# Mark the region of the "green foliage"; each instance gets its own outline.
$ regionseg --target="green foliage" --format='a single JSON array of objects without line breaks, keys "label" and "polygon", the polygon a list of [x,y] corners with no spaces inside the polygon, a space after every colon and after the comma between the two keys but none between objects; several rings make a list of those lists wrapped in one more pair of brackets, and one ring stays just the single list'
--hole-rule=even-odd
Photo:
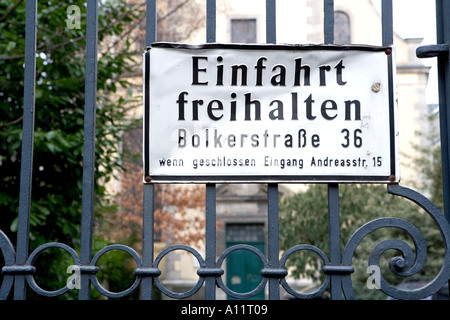
[{"label": "green foliage", "polygon": [[[63,242],[76,249],[80,233],[82,184],[85,71],[85,46],[86,14],[85,1],[68,1],[38,2],[38,29],[36,65],[36,89],[35,132],[30,239],[30,250],[43,243],[51,241]],[[101,2],[99,22],[98,97],[97,105],[95,177],[96,183],[95,192],[97,217],[114,204],[110,199],[104,186],[121,167],[119,148],[123,131],[131,125],[125,115],[133,100],[128,97],[118,97],[118,89],[130,87],[122,74],[132,71],[130,67],[136,54],[127,43],[118,50],[108,50],[113,38],[120,35],[127,27],[129,21],[138,17],[142,12],[122,1],[108,0]],[[16,237],[21,157],[22,108],[24,91],[25,1],[14,7],[18,1],[0,0],[0,194],[0,227],[14,243]],[[66,22],[68,15],[67,9],[68,5],[77,5],[81,10],[80,29],[67,28]],[[43,263],[41,267],[50,268]]]},{"label": "green foliage", "polygon": [[[429,129],[422,132],[418,132],[416,133],[419,143],[414,144],[413,146],[420,156],[412,160],[414,165],[419,169],[422,176],[422,180],[415,182],[415,187],[425,192],[431,201],[439,207],[442,211],[444,210],[443,197],[442,163],[441,156],[441,149],[439,133],[438,114],[433,114],[428,117]],[[425,143],[420,143],[421,141],[425,141]]]},{"label": "green foliage", "polygon": [[[418,276],[423,277],[434,277],[442,266],[443,252],[443,243],[439,231],[430,217],[418,207],[407,200],[388,194],[384,186],[374,185],[340,185],[339,189],[340,193],[341,253],[353,233],[366,223],[377,218],[393,216],[403,219],[418,227],[427,242],[428,250],[428,258],[426,266]],[[297,244],[312,244],[322,250],[325,254],[329,254],[327,185],[312,185],[305,191],[281,199],[279,204],[280,230],[280,250],[286,250]],[[366,283],[369,276],[367,272],[369,254],[378,242],[388,239],[400,239],[406,241],[414,249],[414,245],[409,237],[401,231],[394,228],[382,228],[367,236],[357,249],[353,258],[353,266],[356,270],[352,275],[352,280],[358,299],[382,299],[386,297],[377,290],[368,290]],[[319,271],[323,264],[316,254],[301,253],[292,255],[288,262],[293,277],[310,277],[319,282],[323,280],[323,273]],[[395,284],[402,280],[391,272],[388,265],[391,258],[398,255],[397,251],[391,250],[384,254],[381,263],[382,274],[391,284]]]}]

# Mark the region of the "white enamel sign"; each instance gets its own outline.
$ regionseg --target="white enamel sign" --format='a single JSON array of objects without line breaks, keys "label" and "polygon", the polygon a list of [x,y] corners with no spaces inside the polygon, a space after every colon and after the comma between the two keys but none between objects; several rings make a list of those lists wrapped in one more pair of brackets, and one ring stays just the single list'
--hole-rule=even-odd
[{"label": "white enamel sign", "polygon": [[144,55],[144,182],[348,182],[387,183],[399,181],[395,97],[392,65],[393,47],[349,46],[232,45],[216,44],[193,46],[156,42]]}]

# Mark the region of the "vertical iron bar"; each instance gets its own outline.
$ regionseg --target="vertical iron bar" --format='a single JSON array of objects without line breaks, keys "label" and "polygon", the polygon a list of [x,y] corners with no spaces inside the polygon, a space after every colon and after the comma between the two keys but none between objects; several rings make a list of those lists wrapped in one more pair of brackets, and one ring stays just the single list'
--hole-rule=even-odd
[{"label": "vertical iron bar", "polygon": [[[392,45],[394,41],[393,22],[393,9],[392,0],[382,0],[382,45],[387,46]],[[388,85],[389,95],[389,110],[392,115],[395,102],[394,101],[394,94],[393,71],[393,63],[395,63],[392,58],[392,54],[388,56],[388,77],[389,81]],[[392,134],[395,130],[395,124],[392,116],[390,119],[390,131]],[[396,170],[395,164],[396,163],[392,162],[391,167],[391,174],[394,175],[396,174],[395,170]],[[395,159],[395,152],[393,148],[391,150],[391,159]]]},{"label": "vertical iron bar", "polygon": [[266,0],[266,42],[269,43],[276,43],[276,1],[274,0]]},{"label": "vertical iron bar", "polygon": [[[143,253],[142,268],[149,268],[153,267],[154,251],[154,184],[144,184],[143,187],[143,246]],[[153,277],[143,277],[141,285],[141,300],[152,300],[153,296]]]},{"label": "vertical iron bar", "polygon": [[[268,184],[268,258],[269,268],[279,269],[279,232],[278,209],[278,184]],[[266,43],[276,43],[276,0],[266,0]],[[269,300],[280,300],[280,293],[279,278],[271,278],[269,280]]]},{"label": "vertical iron bar", "polygon": [[[339,198],[339,184],[328,184],[328,209],[329,229],[329,233],[330,261],[331,265],[341,265],[340,232],[340,221]],[[338,275],[331,275],[331,279],[330,290],[332,300],[342,300],[342,276]]]},{"label": "vertical iron bar", "polygon": [[[143,253],[142,268],[149,268],[153,267],[154,251],[154,202],[155,188],[154,184],[143,184]],[[156,0],[148,0],[146,10],[146,46],[147,46],[156,41],[157,19]],[[153,297],[153,277],[143,277],[141,285],[141,300],[151,300]],[[146,61],[145,62],[147,68],[149,68],[149,59],[148,52],[145,56]],[[147,95],[144,99],[145,104],[149,103]],[[145,88],[145,96],[148,92],[150,88]],[[145,86],[149,85],[147,78],[145,81]],[[147,69],[144,76],[148,77],[148,69]],[[146,127],[144,134],[148,135],[148,131]],[[147,143],[148,139],[144,139],[144,143]],[[149,107],[144,105],[145,109]],[[148,124],[148,119],[146,121]]]},{"label": "vertical iron bar", "polygon": [[393,11],[392,0],[382,0],[382,44],[387,46],[393,44]]},{"label": "vertical iron bar", "polygon": [[[80,261],[81,265],[89,265],[92,257],[93,221],[94,199],[94,194],[95,146],[96,109],[97,75],[97,55],[98,47],[97,43],[98,35],[98,0],[87,1],[86,52],[85,98],[84,131],[83,164],[83,180],[82,203],[81,233],[80,248]],[[81,277],[79,296],[79,300],[88,300],[90,297],[90,279],[88,274],[82,274]]]},{"label": "vertical iron bar", "polygon": [[[442,54],[438,56],[438,70],[439,92],[439,110],[440,124],[441,146],[442,167],[443,185],[444,213],[448,221],[450,222],[450,160],[449,153],[450,131],[450,114],[448,111],[450,104],[450,54]],[[450,15],[450,4],[448,1],[438,0],[436,2],[437,32],[437,44],[450,44],[450,23],[449,19]]]},{"label": "vertical iron bar", "polygon": [[147,0],[146,13],[146,45],[148,46],[152,43],[156,41],[157,35],[157,17],[156,0]]},{"label": "vertical iron bar", "polygon": [[[329,239],[330,261],[331,265],[341,265],[340,235],[340,222],[339,199],[339,184],[328,184],[328,208],[329,230]],[[324,42],[327,44],[334,44],[334,0],[324,0]],[[332,274],[330,286],[331,296],[331,300],[342,300],[342,285],[341,276]]]},{"label": "vertical iron bar", "polygon": [[[205,258],[206,268],[216,268],[216,184],[206,184],[206,211],[205,242],[206,246],[205,253]],[[216,281],[215,277],[208,276],[205,280],[205,300],[215,300],[216,296],[215,291],[216,285]]]},{"label": "vertical iron bar", "polygon": [[333,44],[334,42],[334,0],[324,0],[324,43],[327,44]]},{"label": "vertical iron bar", "polygon": [[[34,130],[35,104],[36,57],[35,59],[37,30],[37,0],[26,2],[26,24],[25,47],[25,63],[24,86],[23,119],[22,146],[20,186],[18,221],[16,264],[18,265],[25,264],[28,256],[29,244],[29,225],[31,202],[32,180],[33,158]],[[23,301],[26,297],[26,280],[25,275],[17,275],[15,278],[14,299]]]},{"label": "vertical iron bar", "polygon": [[[268,187],[268,255],[268,260],[269,268],[278,269],[279,267],[279,232],[278,209],[278,184],[269,184]],[[280,300],[280,291],[279,278],[275,278],[271,277],[269,280],[269,300]]]},{"label": "vertical iron bar", "polygon": [[[205,258],[206,268],[216,268],[216,184],[207,184],[206,187],[205,217],[206,221],[205,230]],[[207,17],[206,26],[206,39],[208,43],[212,43],[216,41],[216,0],[207,0],[206,7],[206,13]],[[205,280],[205,300],[215,300],[216,296],[215,287],[216,289],[216,281],[215,277],[208,276]]]},{"label": "vertical iron bar", "polygon": [[216,41],[216,0],[207,0],[206,7],[207,19],[206,24],[207,22],[206,29],[206,39],[208,43],[212,43]]},{"label": "vertical iron bar", "polygon": [[[450,53],[438,55],[438,71],[439,93],[439,107],[440,129],[442,173],[443,191],[444,213],[446,218],[450,223],[450,159],[449,154],[450,132],[450,113],[448,109],[450,105]],[[436,14],[437,36],[437,44],[450,44],[450,3],[445,0],[436,0]]]}]

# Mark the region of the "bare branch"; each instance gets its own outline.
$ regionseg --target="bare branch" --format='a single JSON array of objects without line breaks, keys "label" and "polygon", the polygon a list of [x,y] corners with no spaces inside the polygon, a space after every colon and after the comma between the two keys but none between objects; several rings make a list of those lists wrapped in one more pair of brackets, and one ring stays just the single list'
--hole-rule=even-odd
[{"label": "bare branch", "polygon": [[179,10],[189,2],[192,0],[186,0],[180,3],[171,10],[167,12],[164,16],[158,17],[158,19],[160,22],[164,20],[170,16],[175,13]]},{"label": "bare branch", "polygon": [[17,123],[21,121],[22,121],[23,117],[23,116],[20,117],[10,122],[6,123],[1,123],[0,121],[0,127],[4,127],[12,125]]},{"label": "bare branch", "polygon": [[[80,41],[85,39],[87,35],[83,35],[83,36],[76,37],[50,47],[37,49],[36,52],[37,53],[45,52],[49,52],[63,47],[72,43]],[[113,27],[117,24],[121,22],[121,19],[127,15],[130,10],[119,17],[109,24],[101,28],[100,28],[98,32],[101,33]],[[8,56],[0,56],[0,60],[14,60],[24,58],[25,56],[23,53],[22,55]],[[132,10],[134,9],[129,9]]]},{"label": "bare branch", "polygon": [[10,14],[12,14],[17,7],[23,2],[23,0],[19,0],[16,4],[11,7],[0,19],[0,23],[4,22]]}]

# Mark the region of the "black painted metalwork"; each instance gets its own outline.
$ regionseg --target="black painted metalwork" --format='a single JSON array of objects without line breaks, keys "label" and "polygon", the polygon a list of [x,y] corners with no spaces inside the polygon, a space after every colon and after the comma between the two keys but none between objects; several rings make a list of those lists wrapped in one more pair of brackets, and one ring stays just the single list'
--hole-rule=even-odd
[{"label": "black painted metalwork", "polygon": [[[21,265],[25,264],[28,254],[29,238],[29,219],[31,204],[33,156],[34,136],[35,95],[36,61],[35,57],[37,32],[36,24],[37,16],[37,1],[29,1],[26,5],[26,16],[27,22],[26,27],[25,68],[24,91],[24,114],[22,140],[21,173],[19,203],[18,232],[17,230],[17,251],[15,257],[15,265]],[[24,299],[26,290],[25,275],[16,275],[14,283],[14,295],[15,299]]]},{"label": "black painted metalwork", "polygon": [[[206,249],[205,256],[190,246],[178,244],[167,247],[154,258],[154,215],[155,185],[144,183],[143,196],[143,244],[142,257],[131,247],[123,245],[109,245],[92,254],[95,127],[96,109],[98,6],[98,0],[87,1],[87,16],[85,106],[84,162],[80,254],[63,243],[47,243],[29,252],[29,221],[30,213],[35,103],[35,66],[37,1],[26,1],[26,32],[22,161],[18,231],[16,249],[6,235],[0,230],[0,248],[4,261],[2,269],[3,280],[0,287],[0,299],[7,299],[12,293],[15,300],[25,300],[27,287],[42,296],[51,297],[62,295],[72,289],[70,285],[51,291],[41,289],[34,279],[36,258],[44,251],[53,248],[62,250],[69,254],[73,261],[75,282],[80,279],[79,300],[89,299],[91,286],[107,298],[120,298],[128,295],[140,287],[142,300],[152,300],[153,285],[170,298],[187,298],[198,292],[201,287],[205,286],[205,299],[216,299],[216,286],[233,298],[243,299],[253,297],[268,286],[268,299],[279,299],[281,287],[294,297],[308,299],[321,296],[329,287],[332,299],[356,299],[352,284],[351,275],[354,271],[352,260],[356,249],[364,238],[380,228],[396,228],[404,230],[414,242],[414,249],[402,240],[388,239],[380,242],[371,250],[368,265],[379,266],[379,258],[386,250],[395,249],[401,252],[399,256],[391,260],[390,268],[396,275],[411,276],[420,271],[424,265],[427,254],[427,245],[419,230],[409,222],[399,218],[385,218],[369,221],[355,232],[341,251],[339,200],[339,184],[328,184],[329,232],[330,252],[329,256],[313,244],[297,244],[279,256],[278,195],[278,184],[268,184],[268,252],[267,256],[253,246],[243,244],[232,246],[216,257],[216,184],[206,184]],[[416,191],[394,184],[387,187],[390,194],[410,200],[422,207],[434,221],[442,236],[445,248],[443,265],[437,276],[422,288],[410,291],[401,290],[392,286],[381,275],[380,290],[396,299],[417,299],[424,298],[437,291],[450,279],[450,190],[448,145],[450,137],[450,115],[447,110],[450,105],[450,64],[448,50],[450,39],[450,1],[437,0],[438,45],[418,48],[418,57],[439,57],[441,136],[445,206],[445,215],[425,197]],[[222,279],[224,272],[222,265],[229,254],[239,250],[247,250],[256,255],[262,264],[262,279],[258,286],[249,292],[243,293],[234,292],[226,286]],[[179,293],[168,290],[159,278],[161,274],[160,263],[167,254],[177,250],[183,250],[193,255],[199,264],[197,283],[188,291]],[[138,267],[134,270],[135,280],[130,287],[120,292],[112,292],[103,287],[96,277],[100,258],[112,250],[123,251],[132,257]],[[323,265],[324,281],[313,291],[306,294],[295,291],[287,282],[286,264],[291,255],[303,251],[308,251],[317,255]],[[393,19],[392,0],[382,0],[382,24],[383,46],[393,44]],[[324,0],[324,41],[328,44],[334,43],[334,0]],[[266,0],[266,42],[276,44],[276,0]],[[147,0],[146,45],[156,42],[156,0]],[[216,0],[206,0],[207,17],[206,40],[211,43],[216,41]]]}]

